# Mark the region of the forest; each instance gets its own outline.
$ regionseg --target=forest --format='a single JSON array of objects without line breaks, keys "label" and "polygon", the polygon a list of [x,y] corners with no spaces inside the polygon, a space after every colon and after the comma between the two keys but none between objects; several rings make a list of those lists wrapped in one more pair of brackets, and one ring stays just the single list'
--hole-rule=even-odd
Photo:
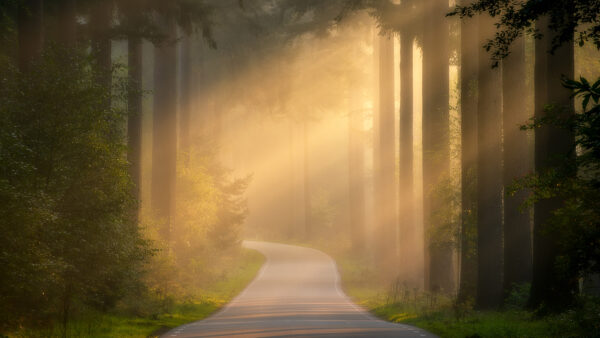
[{"label": "forest", "polygon": [[[299,258],[314,263],[313,251],[289,251],[299,247],[324,252],[334,267],[335,291],[382,320],[425,330],[441,337],[596,337],[600,335],[600,0],[1,0],[0,13],[0,337],[157,337],[185,324],[223,314],[253,292],[279,261],[297,254],[284,269],[296,270]],[[312,289],[281,289],[316,302],[330,299]],[[280,283],[302,283],[292,271]],[[326,333],[307,319],[314,336]],[[286,331],[280,335],[306,335],[308,331]],[[345,337],[349,331],[330,331]],[[362,337],[379,335],[367,330]]]}]

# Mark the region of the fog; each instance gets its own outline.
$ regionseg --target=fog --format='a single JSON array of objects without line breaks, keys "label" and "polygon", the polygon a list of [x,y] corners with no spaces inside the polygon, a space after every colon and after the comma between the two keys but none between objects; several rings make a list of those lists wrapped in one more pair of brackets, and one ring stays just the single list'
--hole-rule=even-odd
[{"label": "fog", "polygon": [[[398,65],[400,61],[399,36],[380,34],[375,22],[363,14],[352,17],[320,34],[306,33],[280,41],[270,38],[245,41],[244,45],[257,45],[250,50],[232,43],[213,49],[207,47],[201,37],[192,37],[193,55],[198,58],[194,70],[194,88],[190,129],[193,150],[215,152],[223,166],[235,177],[250,177],[250,182],[246,194],[248,213],[243,229],[243,238],[300,243],[315,242],[334,251],[352,252],[353,240],[362,242],[355,252],[371,259],[369,264],[377,265],[376,260],[381,258],[376,252],[382,239],[394,239],[394,248],[390,247],[389,258],[404,263],[385,265],[391,270],[385,274],[390,280],[400,273],[416,287],[423,287],[424,232],[422,222],[421,83],[420,79],[421,51],[414,42],[414,71],[413,170],[414,182],[412,191],[397,190],[395,182],[382,183],[394,196],[386,200],[374,198],[376,177],[374,151],[380,143],[377,132],[377,117],[379,78],[377,52],[378,44],[384,41],[393,46],[391,64]],[[391,89],[394,121],[389,121],[394,180],[398,182],[399,158],[399,70],[396,66]],[[350,188],[362,186],[359,203],[365,204],[362,219],[352,223]],[[402,230],[397,220],[399,207],[411,198],[410,209],[402,208],[402,213],[410,213],[411,224],[406,224]],[[145,151],[144,181],[150,177],[151,151]],[[239,31],[226,31],[225,41],[236,40]],[[147,130],[151,130],[151,121],[146,121]],[[375,217],[381,210],[386,214],[382,217]],[[152,138],[146,132],[146,144]],[[223,39],[216,30],[216,40]],[[357,171],[351,179],[350,170]]]}]

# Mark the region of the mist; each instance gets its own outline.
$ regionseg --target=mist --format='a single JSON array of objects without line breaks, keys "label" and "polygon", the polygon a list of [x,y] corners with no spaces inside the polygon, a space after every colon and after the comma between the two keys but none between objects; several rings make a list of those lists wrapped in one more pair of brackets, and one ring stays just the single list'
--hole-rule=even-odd
[{"label": "mist", "polygon": [[[129,331],[147,336],[229,334],[265,335],[283,325],[282,334],[397,334],[480,335],[486,322],[502,318],[532,336],[551,336],[554,318],[561,332],[584,335],[597,317],[598,291],[598,172],[597,115],[600,71],[597,18],[589,13],[590,0],[577,0],[578,7],[544,0],[546,7],[528,7],[533,0],[515,4],[436,0],[326,1],[298,0],[215,1],[87,0],[20,0],[0,4],[0,199],[3,203],[0,269],[0,315],[8,317],[0,332],[9,336],[80,336]],[[590,313],[573,326],[566,323],[578,312]],[[440,321],[455,323],[446,332],[437,327]],[[131,324],[141,317],[150,324]]]}]

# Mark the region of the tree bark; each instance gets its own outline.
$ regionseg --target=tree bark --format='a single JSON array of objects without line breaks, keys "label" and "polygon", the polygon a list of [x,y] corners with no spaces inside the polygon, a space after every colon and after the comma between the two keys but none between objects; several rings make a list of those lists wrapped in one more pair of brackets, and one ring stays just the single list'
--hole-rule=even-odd
[{"label": "tree bark", "polygon": [[311,215],[311,203],[310,199],[311,195],[310,190],[310,178],[309,155],[309,125],[308,116],[304,116],[303,127],[303,191],[304,213],[304,235],[306,239],[311,239],[313,234]]},{"label": "tree bark", "polygon": [[[424,28],[423,38],[423,162],[424,208],[424,220],[427,233],[436,229],[442,224],[435,224],[433,216],[436,211],[443,207],[442,203],[432,194],[432,190],[436,188],[449,173],[450,160],[449,117],[449,25],[445,15],[448,11],[448,2],[443,0],[430,0],[425,3],[428,20]],[[453,263],[453,251],[450,246],[433,243],[428,237],[426,241],[425,284],[426,289],[430,291],[442,291],[448,293],[453,293],[455,289],[455,283]]]},{"label": "tree bark", "polygon": [[40,56],[43,44],[43,0],[26,0],[19,4],[17,22],[19,48],[18,53],[18,64],[20,72],[26,72],[30,70],[31,63]]},{"label": "tree bark", "polygon": [[56,41],[68,47],[73,47],[77,41],[76,0],[62,0],[62,4],[58,14],[58,26],[59,32],[58,32]]},{"label": "tree bark", "polygon": [[[532,170],[530,163],[531,156],[528,137],[525,131],[520,130],[520,126],[526,124],[530,117],[526,100],[527,96],[525,52],[524,38],[520,38],[511,46],[511,54],[502,61],[503,82],[504,172],[504,182],[505,188],[513,184],[514,180],[523,177]],[[504,295],[508,295],[515,284],[527,283],[531,281],[532,258],[531,243],[531,227],[529,210],[520,211],[520,208],[527,198],[528,192],[521,191],[512,196],[505,195],[504,208]]]},{"label": "tree bark", "polygon": [[415,205],[414,200],[413,155],[414,157],[413,147],[413,43],[414,39],[411,32],[405,30],[401,36],[400,43],[400,101],[399,142],[400,146],[399,167],[399,190],[398,195],[399,207],[398,211],[400,239],[399,247],[400,251],[400,266],[403,272],[403,279],[408,282],[410,286],[417,287],[422,284],[417,279],[421,274],[417,256],[422,255],[416,252],[415,248],[420,239],[416,237],[417,232],[414,217],[414,211]]},{"label": "tree bark", "polygon": [[[502,80],[500,68],[492,68],[490,58],[487,53],[479,53],[479,63],[480,67],[478,84],[479,92],[477,127],[478,131],[477,150],[478,183],[477,188],[477,223],[478,269],[476,306],[481,309],[498,308],[502,302],[502,270],[503,266],[502,217],[503,184],[502,175]],[[494,22],[488,15],[480,15],[479,22],[479,42],[481,47],[494,33]]]},{"label": "tree bark", "polygon": [[394,152],[395,144],[394,134],[395,126],[394,99],[394,45],[392,37],[379,36],[379,101],[378,134],[378,166],[379,174],[376,189],[376,215],[378,219],[376,224],[378,244],[377,260],[382,267],[392,267],[395,259],[396,225],[395,156]]},{"label": "tree bark", "polygon": [[176,26],[173,18],[162,18],[166,35],[166,39],[155,44],[154,75],[154,112],[153,125],[152,188],[152,208],[162,223],[161,236],[168,243],[170,236],[171,221],[174,210],[177,146],[177,128],[176,121],[177,99],[177,57],[175,41],[176,37]]},{"label": "tree bark", "polygon": [[365,197],[365,179],[364,156],[363,127],[364,118],[355,79],[351,79],[348,90],[349,104],[348,129],[348,157],[349,201],[350,224],[353,250],[355,252],[362,252],[365,247],[365,216],[366,212]]},{"label": "tree bark", "polygon": [[[477,247],[476,243],[477,233],[476,221],[477,213],[476,193],[477,179],[477,92],[480,47],[478,43],[478,17],[461,19],[461,71],[460,75],[461,107],[461,200],[462,210],[461,214],[460,265],[460,283],[458,296],[460,301],[474,300],[476,296],[477,276]],[[472,2],[468,0],[464,4]]]},{"label": "tree bark", "polygon": [[[97,78],[98,83],[110,91],[112,82],[111,59],[111,46],[110,31],[112,19],[112,14],[113,6],[112,1],[96,1],[91,9],[89,26],[91,30],[91,53],[96,63],[98,73]],[[107,95],[105,102],[106,109],[109,109],[111,105],[111,98]]]},{"label": "tree bark", "polygon": [[[555,267],[558,251],[556,235],[547,229],[547,225],[554,211],[562,205],[562,201],[558,197],[538,201],[534,206],[533,257],[533,265],[531,291],[529,306],[534,309],[544,304],[549,310],[559,308],[571,302],[577,282],[575,278],[568,278],[557,273]],[[573,79],[574,71],[574,49],[572,43],[566,43],[549,55],[551,38],[554,36],[548,26],[548,18],[543,18],[537,21],[537,27],[545,38],[536,40],[535,53],[535,108],[534,115],[537,119],[547,115],[545,109],[546,105],[551,104],[562,114],[572,114],[574,107],[570,91],[562,86],[561,75]],[[573,155],[574,149],[574,136],[565,129],[554,126],[547,125],[535,130],[535,170],[539,173],[560,165],[559,161],[564,161],[566,155]]]},{"label": "tree bark", "polygon": [[179,121],[180,143],[180,151],[183,158],[183,163],[187,166],[190,160],[190,129],[192,109],[193,85],[192,79],[191,38],[190,36],[186,36],[182,39],[181,54],[181,112]]},{"label": "tree bark", "polygon": [[132,190],[132,195],[137,203],[134,215],[134,221],[137,223],[139,215],[141,180],[141,163],[142,141],[142,134],[141,130],[142,126],[142,40],[137,37],[130,37],[128,41],[128,139],[128,150],[127,157],[130,165],[129,170],[133,185]]}]

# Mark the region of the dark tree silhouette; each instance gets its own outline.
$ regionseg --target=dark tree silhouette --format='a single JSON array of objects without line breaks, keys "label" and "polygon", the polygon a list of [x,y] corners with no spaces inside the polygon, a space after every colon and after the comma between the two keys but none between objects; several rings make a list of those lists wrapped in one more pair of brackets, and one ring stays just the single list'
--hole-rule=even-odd
[{"label": "dark tree silhouette", "polygon": [[[515,180],[523,177],[531,172],[532,154],[530,147],[527,133],[519,129],[530,117],[527,104],[528,90],[526,83],[525,45],[523,37],[515,41],[510,54],[502,61],[503,101],[504,159],[504,181],[505,189],[513,184]],[[521,210],[523,203],[527,200],[528,192],[524,190],[510,196],[505,194],[504,207],[504,284],[505,296],[509,293],[514,285],[531,282],[532,259],[530,214],[528,209]]]},{"label": "dark tree silhouette", "polygon": [[44,4],[43,0],[27,0],[22,2],[18,8],[17,26],[18,34],[18,61],[19,69],[24,72],[29,70],[33,60],[39,56],[42,50],[43,38],[43,12]]},{"label": "dark tree silhouette", "polygon": [[168,242],[170,235],[171,218],[174,210],[174,197],[176,173],[177,139],[176,113],[177,109],[177,56],[175,43],[176,39],[176,23],[173,17],[165,15],[159,19],[161,32],[164,37],[155,44],[154,61],[154,107],[153,130],[152,181],[151,187],[152,193],[152,209],[163,224],[161,235]]},{"label": "dark tree silhouette", "polygon": [[[431,0],[423,3],[425,16],[423,23],[424,27],[422,42],[423,56],[423,180],[425,194],[424,207],[424,217],[426,228],[436,228],[440,224],[433,224],[433,213],[443,207],[441,201],[434,197],[432,191],[449,173],[449,153],[450,149],[449,128],[449,23],[443,18],[448,9],[447,2],[440,0]],[[429,242],[427,250],[425,286],[429,290],[437,290],[441,289],[447,292],[454,292],[454,282],[453,255],[451,246]]]},{"label": "dark tree silhouette", "polygon": [[[558,252],[556,233],[545,230],[554,211],[561,206],[562,202],[561,198],[552,198],[538,201],[534,206],[533,255],[533,269],[530,304],[531,309],[544,305],[549,310],[555,310],[571,302],[577,283],[575,278],[561,274],[556,272],[556,259]],[[549,27],[548,18],[540,18],[535,26],[544,35],[543,39],[536,40],[535,75],[535,106],[534,117],[543,118],[550,111],[557,114],[572,115],[574,108],[570,90],[562,86],[561,77],[573,78],[574,66],[574,49],[572,43],[565,43],[550,53],[553,34]],[[536,172],[542,172],[559,166],[567,153],[574,155],[574,139],[572,134],[566,129],[551,125],[545,125],[535,130],[535,164]],[[549,103],[552,107],[549,111]]]},{"label": "dark tree silhouette", "polygon": [[462,207],[461,222],[460,278],[459,297],[462,301],[476,298],[477,272],[476,220],[477,214],[476,192],[477,178],[477,91],[480,47],[478,41],[478,17],[461,20],[461,66],[460,70],[461,110],[461,200]]},{"label": "dark tree silhouette", "polygon": [[[476,303],[478,307],[484,309],[495,308],[501,305],[502,299],[502,260],[503,256],[502,227],[502,111],[501,72],[499,68],[492,68],[487,54],[480,52],[479,57],[478,99],[477,136],[477,239],[478,266],[477,291]],[[479,38],[480,44],[494,33],[494,22],[490,17],[484,14],[479,17]]]}]

